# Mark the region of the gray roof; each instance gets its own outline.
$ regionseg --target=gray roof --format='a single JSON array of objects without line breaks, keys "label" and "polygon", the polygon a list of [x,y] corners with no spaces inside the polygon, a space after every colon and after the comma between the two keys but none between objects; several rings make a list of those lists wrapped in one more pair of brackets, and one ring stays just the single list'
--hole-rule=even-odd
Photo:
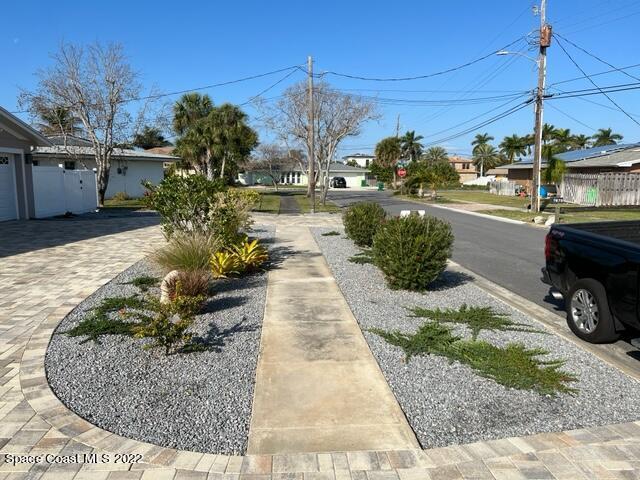
[{"label": "gray roof", "polygon": [[[69,154],[88,157],[94,157],[95,152],[93,147],[86,146],[68,145],[66,148],[62,145],[54,145],[49,147],[38,147],[32,153],[37,156],[40,155],[44,156],[53,155],[64,155]],[[137,160],[156,161],[169,162],[179,160],[179,157],[169,155],[150,153],[143,150],[135,150],[115,148],[112,155],[115,158],[126,158],[132,160]]]},{"label": "gray roof", "polygon": [[51,142],[39,132],[29,125],[2,107],[0,107],[0,121],[4,122],[7,125],[5,129],[11,134],[19,138],[23,138],[28,141],[34,146],[41,146],[51,145]]},{"label": "gray roof", "polygon": [[55,135],[48,135],[47,137],[53,145],[66,145],[68,146],[72,145],[81,146],[92,146],[92,142],[90,140],[72,135],[67,135],[57,134]]},{"label": "gray roof", "polygon": [[355,167],[340,163],[335,162],[330,165],[329,172],[332,173],[365,173],[370,171],[364,168],[359,167]]},{"label": "gray roof", "polygon": [[375,158],[375,155],[365,154],[360,153],[356,153],[354,154],[346,155],[342,157],[343,159],[352,158]]},{"label": "gray roof", "polygon": [[[570,169],[574,168],[601,167],[616,167],[620,168],[627,167],[640,162],[640,144],[629,144],[625,145],[613,145],[583,150],[567,152],[556,155],[556,157],[566,162],[566,166]],[[513,169],[528,169],[532,168],[532,162],[530,158],[529,159],[503,166],[500,168]],[[543,160],[542,165],[546,165],[546,161]],[[580,154],[583,154],[586,153],[581,159]],[[598,154],[594,154],[597,150]]]}]

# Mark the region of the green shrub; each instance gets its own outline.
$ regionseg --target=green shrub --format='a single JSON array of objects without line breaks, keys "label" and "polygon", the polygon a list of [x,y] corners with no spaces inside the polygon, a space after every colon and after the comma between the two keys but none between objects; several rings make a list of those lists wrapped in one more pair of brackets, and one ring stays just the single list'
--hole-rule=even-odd
[{"label": "green shrub", "polygon": [[196,314],[200,309],[206,297],[192,297],[182,296],[178,290],[176,297],[170,302],[162,303],[155,299],[151,302],[150,308],[153,312],[151,316],[140,315],[142,322],[134,328],[136,338],[154,338],[154,343],[145,346],[144,348],[151,348],[155,346],[160,346],[164,348],[167,355],[177,350],[176,345],[189,343],[192,335],[186,331],[194,322]]},{"label": "green shrub", "polygon": [[119,202],[125,201],[129,199],[130,198],[128,194],[125,192],[124,192],[121,191],[117,192],[113,195],[112,200]]},{"label": "green shrub", "polygon": [[423,291],[445,270],[447,260],[451,254],[454,237],[449,224],[434,217],[411,215],[407,217],[396,217],[386,222],[375,234],[372,247],[372,252],[375,264],[383,271],[390,288]]},{"label": "green shrub", "polygon": [[205,271],[209,270],[209,261],[214,252],[218,251],[222,247],[222,242],[218,237],[197,232],[191,232],[185,233],[181,232],[173,235],[166,245],[158,249],[151,255],[151,259],[166,272],[174,270],[185,271]]},{"label": "green shrub", "polygon": [[240,230],[250,227],[250,210],[257,203],[259,196],[257,192],[250,190],[227,189],[222,180],[211,181],[200,175],[180,176],[173,175],[165,178],[156,186],[147,181],[143,183],[148,192],[145,196],[145,203],[160,214],[163,232],[168,239],[178,233],[193,232],[221,237],[225,242],[232,243],[237,239]]},{"label": "green shrub", "polygon": [[372,245],[373,238],[376,232],[384,221],[386,215],[384,210],[379,204],[371,202],[359,202],[346,209],[343,215],[343,219],[346,235],[350,238],[359,246],[368,247]]}]

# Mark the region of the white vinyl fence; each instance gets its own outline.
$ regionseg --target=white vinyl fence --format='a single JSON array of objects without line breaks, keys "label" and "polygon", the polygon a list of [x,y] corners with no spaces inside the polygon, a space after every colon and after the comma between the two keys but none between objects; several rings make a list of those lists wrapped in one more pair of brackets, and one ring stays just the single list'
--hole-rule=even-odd
[{"label": "white vinyl fence", "polygon": [[35,211],[35,218],[41,218],[64,214],[68,212],[79,214],[95,210],[97,206],[97,193],[95,173],[90,170],[67,170],[57,167],[33,166],[32,171]]},{"label": "white vinyl fence", "polygon": [[601,173],[599,174],[565,174],[560,186],[560,194],[565,202],[588,206],[640,206],[640,174],[628,173]]},{"label": "white vinyl fence", "polygon": [[498,181],[489,182],[489,192],[493,194],[504,196],[514,196],[515,194],[516,182],[512,181]]}]

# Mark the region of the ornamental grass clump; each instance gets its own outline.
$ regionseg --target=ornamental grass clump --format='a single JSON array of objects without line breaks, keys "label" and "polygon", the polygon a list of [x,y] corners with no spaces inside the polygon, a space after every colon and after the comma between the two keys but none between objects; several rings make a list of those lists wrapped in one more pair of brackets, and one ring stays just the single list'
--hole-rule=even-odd
[{"label": "ornamental grass clump", "polygon": [[152,261],[162,268],[167,273],[174,270],[183,271],[207,271],[209,268],[209,261],[212,254],[220,249],[223,244],[219,237],[211,234],[205,234],[197,232],[188,232],[186,233],[177,233],[173,235],[166,245],[156,250],[151,256]]},{"label": "ornamental grass clump", "polygon": [[385,220],[386,214],[384,210],[379,204],[371,202],[359,202],[346,209],[343,215],[343,222],[347,236],[353,240],[358,246],[365,247],[371,247],[374,236],[382,224]]},{"label": "ornamental grass clump", "polygon": [[372,254],[376,265],[384,274],[390,287],[394,289],[402,289],[416,291],[425,291],[434,280],[444,271],[448,259],[451,255],[454,237],[449,224],[434,217],[412,215],[405,217],[395,217],[385,222],[373,237]]}]

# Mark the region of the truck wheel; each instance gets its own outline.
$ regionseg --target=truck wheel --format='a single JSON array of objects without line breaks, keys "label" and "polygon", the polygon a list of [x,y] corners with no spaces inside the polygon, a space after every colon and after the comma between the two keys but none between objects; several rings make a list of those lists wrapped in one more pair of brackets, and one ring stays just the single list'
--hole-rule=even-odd
[{"label": "truck wheel", "polygon": [[580,279],[574,283],[565,298],[568,327],[580,338],[591,343],[603,343],[615,341],[619,336],[616,332],[605,290],[601,283],[593,279]]}]

